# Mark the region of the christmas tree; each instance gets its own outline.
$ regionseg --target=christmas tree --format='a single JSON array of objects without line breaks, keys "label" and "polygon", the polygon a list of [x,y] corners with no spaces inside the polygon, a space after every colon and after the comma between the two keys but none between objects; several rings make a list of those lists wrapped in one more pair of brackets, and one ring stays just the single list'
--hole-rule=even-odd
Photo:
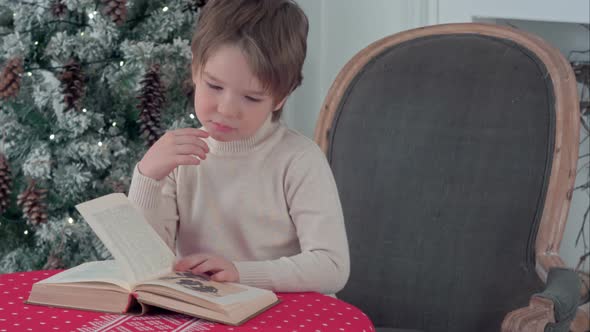
[{"label": "christmas tree", "polygon": [[203,0],[135,0],[45,0],[25,1],[0,0],[0,273],[40,269],[67,268],[86,261],[108,259],[110,254],[75,210],[75,204],[113,192],[125,192],[129,185],[133,168],[147,149],[168,129],[199,126],[193,114],[190,74],[190,39]]}]

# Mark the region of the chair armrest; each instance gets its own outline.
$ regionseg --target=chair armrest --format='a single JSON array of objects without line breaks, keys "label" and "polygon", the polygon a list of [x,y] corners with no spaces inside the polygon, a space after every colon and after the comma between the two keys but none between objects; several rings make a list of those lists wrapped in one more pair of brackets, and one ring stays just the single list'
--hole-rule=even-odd
[{"label": "chair armrest", "polygon": [[555,323],[554,313],[553,315],[554,307],[553,302],[544,298],[533,296],[530,301],[528,307],[520,308],[507,314],[502,323],[501,332],[532,332],[543,331],[546,325],[550,323]]},{"label": "chair armrest", "polygon": [[535,294],[532,296],[528,307],[518,309],[509,313],[505,318],[502,324],[502,332],[530,332],[534,331],[559,332],[567,332],[571,323],[575,316],[579,302],[581,283],[579,278],[575,271],[564,268],[552,268],[549,272],[547,279],[547,284],[545,290],[541,293]]},{"label": "chair armrest", "polygon": [[586,332],[590,331],[590,303],[586,303],[578,308],[576,316],[574,320],[570,326],[570,330],[573,332]]}]

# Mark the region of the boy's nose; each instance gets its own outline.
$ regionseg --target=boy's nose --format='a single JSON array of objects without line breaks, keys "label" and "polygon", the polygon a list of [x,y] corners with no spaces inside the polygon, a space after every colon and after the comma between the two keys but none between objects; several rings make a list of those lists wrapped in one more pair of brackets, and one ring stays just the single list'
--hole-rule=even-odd
[{"label": "boy's nose", "polygon": [[232,98],[224,98],[218,105],[218,112],[225,115],[229,117],[232,117],[237,115],[239,111],[237,105],[230,99]]}]

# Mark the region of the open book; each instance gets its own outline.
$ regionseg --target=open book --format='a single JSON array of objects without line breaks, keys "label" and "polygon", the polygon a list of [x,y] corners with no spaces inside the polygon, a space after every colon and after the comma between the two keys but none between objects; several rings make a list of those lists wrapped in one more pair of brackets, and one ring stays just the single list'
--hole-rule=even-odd
[{"label": "open book", "polygon": [[278,302],[276,295],[271,291],[234,283],[222,283],[209,280],[207,276],[194,275],[189,272],[176,272],[171,270],[175,258],[174,254],[133,205],[123,194],[110,194],[75,206],[113,256],[115,260],[101,261],[85,263],[47,278],[34,284],[29,297],[26,303],[116,313],[145,313],[152,307],[157,307],[231,325],[239,325]]}]

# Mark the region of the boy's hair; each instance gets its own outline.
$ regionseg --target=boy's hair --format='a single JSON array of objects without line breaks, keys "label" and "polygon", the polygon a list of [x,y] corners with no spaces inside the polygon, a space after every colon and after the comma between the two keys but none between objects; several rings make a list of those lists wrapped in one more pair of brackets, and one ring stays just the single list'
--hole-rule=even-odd
[{"label": "boy's hair", "polygon": [[[266,91],[270,92],[276,105],[280,102],[302,83],[302,68],[306,54],[306,43],[308,31],[308,19],[300,7],[292,0],[209,0],[201,11],[191,47],[193,55],[192,66],[193,75],[202,70],[209,57],[220,46],[228,44],[237,46],[242,49],[255,75],[261,83]],[[272,121],[278,120],[283,109],[273,112]]]}]

